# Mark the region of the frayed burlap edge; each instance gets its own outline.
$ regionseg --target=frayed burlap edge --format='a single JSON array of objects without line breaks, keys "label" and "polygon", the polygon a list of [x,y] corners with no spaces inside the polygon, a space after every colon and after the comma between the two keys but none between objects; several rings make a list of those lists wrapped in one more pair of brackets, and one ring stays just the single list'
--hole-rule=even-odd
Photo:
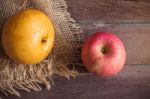
[{"label": "frayed burlap edge", "polygon": [[[42,90],[42,89],[39,84],[44,84],[48,90],[49,90],[54,83],[51,77],[52,75],[56,74],[67,78],[74,77],[78,76],[79,74],[76,70],[72,70],[68,69],[67,65],[78,66],[82,64],[80,62],[79,64],[80,58],[80,52],[81,44],[84,38],[83,37],[82,31],[76,22],[70,16],[70,15],[67,10],[67,6],[65,1],[63,0],[31,0],[33,1],[27,0],[21,0],[20,4],[22,5],[17,9],[33,8],[42,11],[50,17],[53,22],[54,26],[55,26],[56,34],[55,44],[52,52],[47,58],[40,63],[35,65],[29,65],[17,64],[15,63],[7,57],[3,51],[1,51],[0,55],[2,56],[0,59],[0,65],[1,69],[0,74],[0,91],[7,95],[11,94],[12,95],[21,96],[17,89],[22,90],[29,92],[33,90],[34,91],[38,91]],[[10,0],[11,2],[14,0]],[[14,12],[13,14],[18,11]],[[11,13],[10,15],[7,16],[11,16]],[[6,1],[9,2],[9,0]]]}]

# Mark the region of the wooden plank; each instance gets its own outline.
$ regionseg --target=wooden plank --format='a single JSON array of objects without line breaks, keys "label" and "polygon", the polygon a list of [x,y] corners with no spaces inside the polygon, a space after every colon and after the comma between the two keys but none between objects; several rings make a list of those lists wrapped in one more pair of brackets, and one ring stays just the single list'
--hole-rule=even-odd
[{"label": "wooden plank", "polygon": [[21,92],[23,97],[19,98],[12,96],[4,97],[6,96],[1,97],[4,99],[47,99],[150,99],[150,93],[149,95],[150,89],[150,74],[149,76],[150,69],[150,65],[135,65],[137,66],[126,65],[124,69],[118,76],[111,78],[103,79],[105,78],[100,78],[90,74],[86,76],[79,77],[75,79],[67,80],[67,79],[55,76],[53,78],[55,82],[55,86],[52,86],[52,89],[49,91],[48,92],[45,88],[43,91],[39,92],[33,92],[29,93],[25,92]]},{"label": "wooden plank", "polygon": [[84,32],[86,36],[86,38],[92,34],[98,31],[102,31],[111,32],[118,36],[123,42],[126,48],[127,55],[127,59],[126,64],[150,64],[150,37],[150,24],[142,24],[134,23],[130,24],[125,22],[121,23],[111,23],[93,22],[85,22],[85,21],[80,23],[81,26],[84,30]]},{"label": "wooden plank", "polygon": [[64,0],[66,1],[68,5],[68,9],[72,15],[72,17],[79,21],[84,20],[88,20],[97,21],[95,20],[104,21],[113,21],[124,20],[141,21],[150,21],[150,1],[148,0],[114,0]]}]

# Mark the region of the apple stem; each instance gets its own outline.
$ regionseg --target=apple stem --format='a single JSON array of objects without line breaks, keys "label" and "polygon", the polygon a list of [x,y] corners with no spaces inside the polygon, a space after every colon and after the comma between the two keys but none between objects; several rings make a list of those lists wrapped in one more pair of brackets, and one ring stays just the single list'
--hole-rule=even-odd
[{"label": "apple stem", "polygon": [[104,46],[101,50],[101,51],[104,55],[107,51],[107,48],[105,47]]}]

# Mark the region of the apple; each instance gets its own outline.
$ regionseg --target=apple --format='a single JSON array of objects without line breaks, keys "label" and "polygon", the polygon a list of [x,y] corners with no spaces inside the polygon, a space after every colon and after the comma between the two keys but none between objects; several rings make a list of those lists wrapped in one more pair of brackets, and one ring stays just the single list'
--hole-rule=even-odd
[{"label": "apple", "polygon": [[90,36],[85,42],[82,49],[81,55],[83,63],[87,69],[88,70],[93,73],[101,77],[110,77],[116,75],[123,69],[126,59],[126,53],[125,48],[122,42],[118,37],[111,33],[105,32],[97,32]]},{"label": "apple", "polygon": [[54,41],[54,27],[51,20],[48,17],[48,16],[41,12],[37,10],[31,9],[25,9],[10,17],[6,22],[3,28],[2,35],[2,43],[4,50],[9,57],[13,60],[18,63],[25,64],[36,64],[38,63],[47,57],[51,51],[53,47]]}]

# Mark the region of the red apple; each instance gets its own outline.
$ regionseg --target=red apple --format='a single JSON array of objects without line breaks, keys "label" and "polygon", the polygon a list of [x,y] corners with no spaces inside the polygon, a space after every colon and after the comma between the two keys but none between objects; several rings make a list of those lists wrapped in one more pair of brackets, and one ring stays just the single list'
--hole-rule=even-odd
[{"label": "red apple", "polygon": [[103,32],[98,32],[96,33],[95,33],[86,40],[84,46],[83,44],[82,53],[82,59],[83,63],[87,69],[88,70],[93,73],[99,76],[104,77],[109,77],[113,76],[117,74],[121,71],[124,66],[126,59],[126,53],[125,48],[121,40],[116,36],[111,33]]}]

